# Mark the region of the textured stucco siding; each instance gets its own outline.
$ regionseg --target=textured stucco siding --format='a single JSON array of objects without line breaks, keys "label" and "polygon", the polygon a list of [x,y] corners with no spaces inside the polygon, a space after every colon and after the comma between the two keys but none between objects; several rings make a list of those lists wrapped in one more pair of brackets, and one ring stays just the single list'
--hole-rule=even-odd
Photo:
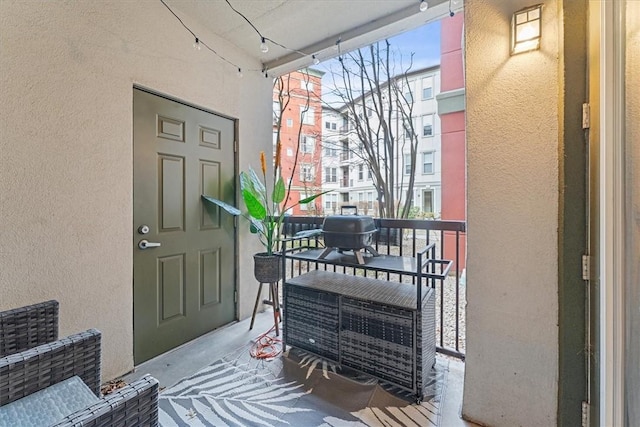
[{"label": "textured stucco siding", "polygon": [[[204,49],[198,52],[191,47],[193,39],[159,1],[116,1],[32,2],[3,0],[0,4],[0,84],[3,101],[0,106],[0,310],[52,298],[61,301],[61,336],[93,327],[103,332],[103,380],[131,370],[133,361],[132,233],[133,229],[132,94],[134,83],[239,120],[240,166],[244,168],[249,161],[256,165],[258,149],[271,149],[271,82],[258,73],[245,72],[243,80],[236,77],[236,70]],[[225,57],[247,68],[257,69],[261,67],[193,22],[191,28]],[[253,283],[251,269],[240,269],[240,317],[249,316],[255,289],[244,284]],[[240,243],[240,265],[250,265],[255,242],[250,238]]]},{"label": "textured stucco siding", "polygon": [[465,43],[468,183],[467,334],[467,352],[463,412],[466,417],[491,426],[548,426],[556,424],[558,381],[558,233],[558,213],[559,85],[558,6],[556,1],[545,1],[542,16],[543,36],[540,50],[513,56],[509,55],[510,18],[513,12],[532,4],[526,1],[470,0],[465,2]]}]

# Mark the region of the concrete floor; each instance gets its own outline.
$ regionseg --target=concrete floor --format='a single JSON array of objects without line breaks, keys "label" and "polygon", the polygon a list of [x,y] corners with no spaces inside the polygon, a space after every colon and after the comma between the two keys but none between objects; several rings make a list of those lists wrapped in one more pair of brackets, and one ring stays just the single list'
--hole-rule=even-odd
[{"label": "concrete floor", "polygon": [[[243,347],[273,326],[273,312],[268,310],[262,313],[258,313],[253,330],[249,330],[250,319],[234,323],[207,334],[177,348],[137,366],[133,372],[123,377],[124,381],[131,382],[147,374],[154,376],[159,381],[161,389],[170,387],[186,377],[190,376],[220,358],[236,349]],[[441,427],[473,427],[478,425],[464,421],[460,417],[460,411],[462,398],[464,371],[464,362],[449,359],[449,369],[442,407]]]}]

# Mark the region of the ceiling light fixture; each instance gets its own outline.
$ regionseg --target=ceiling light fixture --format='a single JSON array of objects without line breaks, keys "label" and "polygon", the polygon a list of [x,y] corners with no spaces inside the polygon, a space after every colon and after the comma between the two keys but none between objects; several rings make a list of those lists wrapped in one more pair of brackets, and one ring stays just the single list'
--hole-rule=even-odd
[{"label": "ceiling light fixture", "polygon": [[313,64],[316,65],[317,65],[321,62],[320,61],[316,56],[315,53],[314,55],[312,55]]},{"label": "ceiling light fixture", "polygon": [[422,13],[423,12],[427,10],[429,6],[426,0],[421,0],[420,3],[419,9]]}]

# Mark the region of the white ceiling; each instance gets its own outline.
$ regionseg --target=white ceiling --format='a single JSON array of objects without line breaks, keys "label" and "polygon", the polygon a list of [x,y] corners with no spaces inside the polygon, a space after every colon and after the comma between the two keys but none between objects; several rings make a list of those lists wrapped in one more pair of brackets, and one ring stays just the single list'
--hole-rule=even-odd
[{"label": "white ceiling", "polygon": [[336,41],[340,39],[340,51],[344,52],[367,45],[375,41],[412,29],[447,15],[449,11],[449,0],[428,0],[429,8],[424,13],[419,10],[420,0],[229,0],[232,6],[244,15],[260,32],[263,36],[283,45],[291,50],[269,43],[269,50],[266,54],[260,51],[260,38],[251,25],[231,8],[225,0],[165,0],[166,4],[188,24],[194,22],[231,43],[248,55],[263,63],[270,74],[278,75],[311,65],[313,53],[321,60],[337,56]]}]

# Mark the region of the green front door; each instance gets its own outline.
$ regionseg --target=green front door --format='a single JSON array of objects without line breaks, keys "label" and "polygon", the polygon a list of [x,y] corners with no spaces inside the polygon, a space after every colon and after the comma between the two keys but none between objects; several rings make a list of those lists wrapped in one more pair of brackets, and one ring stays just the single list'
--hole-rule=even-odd
[{"label": "green front door", "polygon": [[234,151],[235,121],[134,88],[134,131],[133,140],[134,162],[134,215],[132,244],[134,257],[134,361],[138,364],[236,319],[235,288],[235,233],[233,218],[203,204],[200,195],[205,194],[234,203]]}]

